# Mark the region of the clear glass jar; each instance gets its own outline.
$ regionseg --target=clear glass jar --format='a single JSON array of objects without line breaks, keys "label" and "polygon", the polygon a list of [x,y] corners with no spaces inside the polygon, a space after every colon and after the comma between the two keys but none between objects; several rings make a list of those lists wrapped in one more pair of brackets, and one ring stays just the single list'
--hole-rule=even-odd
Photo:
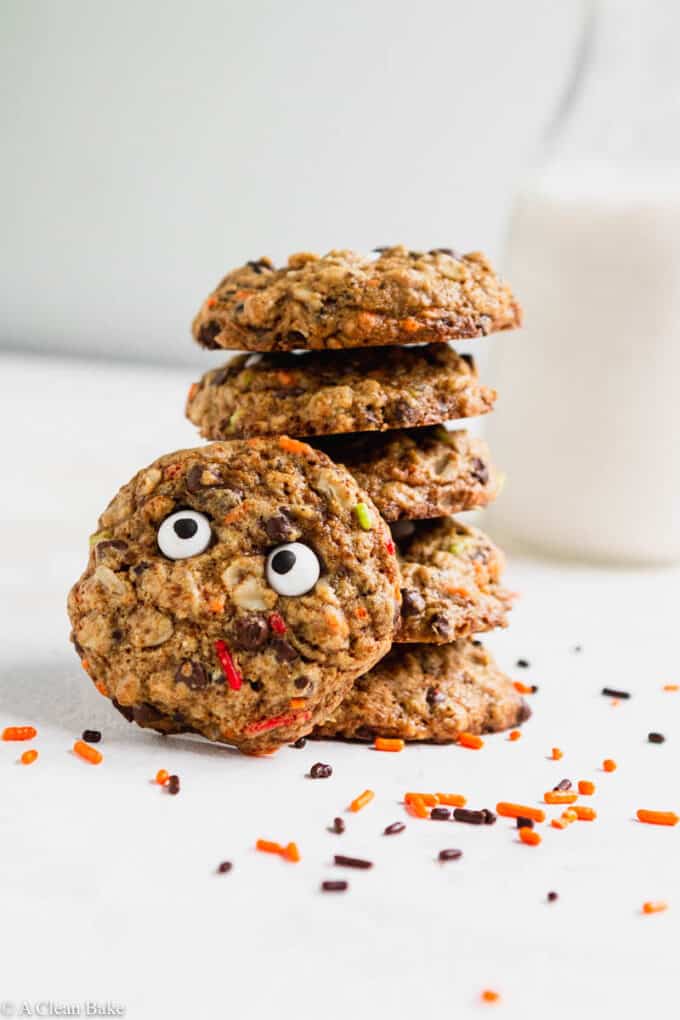
[{"label": "clear glass jar", "polygon": [[496,461],[509,474],[505,491],[489,518],[498,535],[560,556],[646,563],[680,560],[680,202],[680,4],[675,0],[603,0],[591,6],[568,98],[548,135],[542,161],[519,194],[511,219],[505,263],[508,278],[524,306],[526,327],[516,336],[500,336],[493,344],[491,372],[500,393],[496,412],[490,417],[487,435]]}]

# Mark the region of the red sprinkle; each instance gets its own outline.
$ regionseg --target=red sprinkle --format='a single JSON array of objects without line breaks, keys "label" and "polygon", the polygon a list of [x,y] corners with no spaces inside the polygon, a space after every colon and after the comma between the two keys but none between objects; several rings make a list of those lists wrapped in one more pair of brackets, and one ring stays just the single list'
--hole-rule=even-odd
[{"label": "red sprinkle", "polygon": [[247,734],[255,734],[309,719],[312,715],[312,711],[305,711],[303,712],[291,712],[249,724],[244,731]]},{"label": "red sprinkle", "polygon": [[390,540],[386,544],[386,549],[388,553],[388,554],[393,555],[395,552],[395,546],[394,542]]},{"label": "red sprinkle", "polygon": [[243,682],[242,677],[235,665],[225,642],[221,639],[215,641],[214,645],[216,653],[230,688],[234,690],[239,690]]},{"label": "red sprinkle", "polygon": [[286,632],[287,627],[282,617],[277,613],[271,613],[268,619],[269,627],[276,633],[280,635]]}]

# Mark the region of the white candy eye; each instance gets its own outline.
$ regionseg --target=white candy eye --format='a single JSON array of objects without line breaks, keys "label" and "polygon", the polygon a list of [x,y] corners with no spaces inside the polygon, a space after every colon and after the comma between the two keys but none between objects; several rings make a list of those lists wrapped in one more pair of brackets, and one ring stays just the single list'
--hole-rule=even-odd
[{"label": "white candy eye", "polygon": [[181,510],[172,514],[165,519],[158,530],[157,539],[160,550],[166,557],[176,560],[192,557],[200,554],[209,546],[212,536],[212,532],[209,520],[205,515],[191,510]]},{"label": "white candy eye", "polygon": [[280,545],[268,554],[266,565],[266,575],[268,583],[278,594],[286,596],[299,596],[311,591],[320,576],[320,564],[316,555],[305,543],[293,542]]}]

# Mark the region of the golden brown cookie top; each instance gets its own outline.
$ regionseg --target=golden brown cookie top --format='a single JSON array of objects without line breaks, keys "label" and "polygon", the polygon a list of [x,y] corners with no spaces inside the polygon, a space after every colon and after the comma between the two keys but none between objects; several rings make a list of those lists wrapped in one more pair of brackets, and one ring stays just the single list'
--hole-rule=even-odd
[{"label": "golden brown cookie top", "polygon": [[390,531],[350,474],[304,443],[282,437],[276,440],[220,443],[165,455],[126,483],[101,516],[86,570],[71,592],[69,606],[75,644],[93,679],[105,693],[145,725],[157,715],[189,730],[251,750],[271,748],[305,733],[341,700],[356,676],[372,666],[390,647],[399,600],[397,563]]},{"label": "golden brown cookie top", "polygon": [[291,254],[285,267],[276,268],[268,258],[251,261],[227,274],[203,304],[193,323],[193,336],[203,347],[263,351],[360,347],[433,342],[471,338],[521,325],[521,306],[482,253],[459,254],[445,247],[417,253],[399,245],[377,249],[374,258],[348,250],[333,250],[322,256],[309,253]]}]

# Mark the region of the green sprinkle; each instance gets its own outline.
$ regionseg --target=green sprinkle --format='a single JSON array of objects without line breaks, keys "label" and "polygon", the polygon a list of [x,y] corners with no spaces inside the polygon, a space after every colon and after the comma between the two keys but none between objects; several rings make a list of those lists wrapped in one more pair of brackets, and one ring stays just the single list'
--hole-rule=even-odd
[{"label": "green sprinkle", "polygon": [[366,503],[360,502],[354,506],[354,511],[360,527],[365,531],[369,531],[373,529],[373,521]]},{"label": "green sprinkle", "polygon": [[89,547],[92,548],[100,542],[112,538],[110,531],[101,531],[93,534],[89,536]]},{"label": "green sprinkle", "polygon": [[460,555],[467,549],[470,544],[470,540],[466,539],[461,539],[460,541],[452,543],[449,548],[449,553],[455,555]]}]

